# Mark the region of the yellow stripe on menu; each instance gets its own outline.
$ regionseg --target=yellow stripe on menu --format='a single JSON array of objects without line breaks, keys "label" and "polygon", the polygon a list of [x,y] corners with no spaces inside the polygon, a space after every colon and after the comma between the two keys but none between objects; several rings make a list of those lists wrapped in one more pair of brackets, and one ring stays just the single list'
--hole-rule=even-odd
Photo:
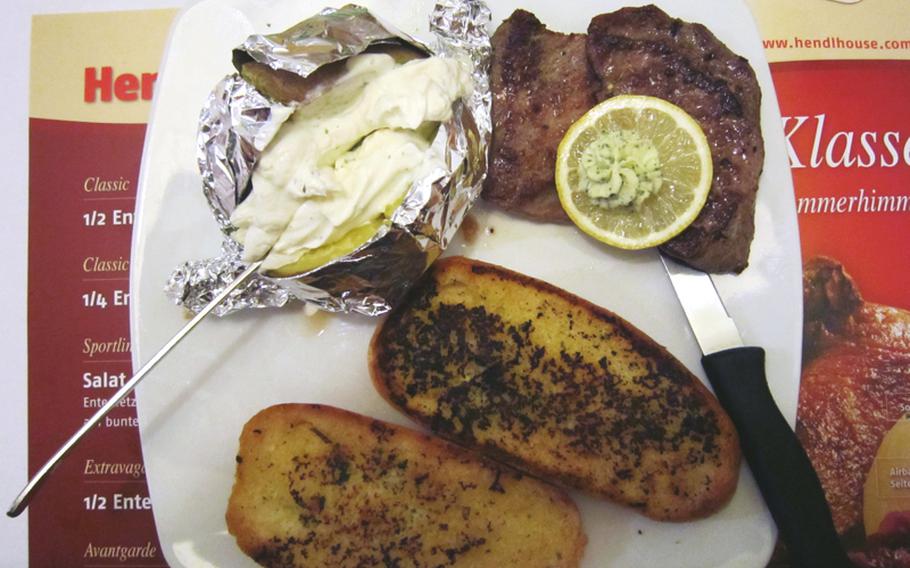
[{"label": "yellow stripe on menu", "polygon": [[148,119],[155,82],[170,26],[178,11],[174,8],[110,13],[83,13],[33,16],[32,23],[30,97],[30,117],[35,118],[100,123],[145,123]]},{"label": "yellow stripe on menu", "polygon": [[769,62],[817,60],[891,60],[910,59],[910,26],[908,22],[908,0],[747,0],[759,27]]}]

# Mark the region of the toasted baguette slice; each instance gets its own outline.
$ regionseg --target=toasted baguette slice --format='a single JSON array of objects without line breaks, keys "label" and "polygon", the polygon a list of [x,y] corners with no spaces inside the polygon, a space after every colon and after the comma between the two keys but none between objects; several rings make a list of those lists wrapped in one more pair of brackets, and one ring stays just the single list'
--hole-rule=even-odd
[{"label": "toasted baguette slice", "polygon": [[577,567],[586,541],[576,506],[562,491],[437,438],[332,407],[288,403],[262,410],[245,425],[240,440],[236,479],[226,515],[228,528],[242,550],[264,567],[349,567],[370,566]]},{"label": "toasted baguette slice", "polygon": [[711,514],[729,500],[737,483],[741,455],[734,426],[712,394],[669,352],[622,318],[554,286],[491,264],[458,257],[439,260],[374,334],[370,351],[371,375],[380,393],[396,407],[441,435],[541,477],[640,509],[647,516],[661,520],[687,520]]}]

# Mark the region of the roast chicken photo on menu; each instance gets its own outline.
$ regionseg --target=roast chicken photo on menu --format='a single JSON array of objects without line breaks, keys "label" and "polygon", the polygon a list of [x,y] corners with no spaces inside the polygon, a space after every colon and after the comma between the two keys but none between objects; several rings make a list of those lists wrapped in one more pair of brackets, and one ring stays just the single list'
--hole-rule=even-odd
[{"label": "roast chicken photo on menu", "polygon": [[796,431],[820,477],[837,528],[858,566],[874,568],[910,567],[910,502],[906,497],[910,484],[910,414],[910,387],[907,383],[907,373],[910,368],[910,312],[865,301],[861,291],[843,265],[830,258],[818,257],[806,262],[804,278],[804,358]]}]

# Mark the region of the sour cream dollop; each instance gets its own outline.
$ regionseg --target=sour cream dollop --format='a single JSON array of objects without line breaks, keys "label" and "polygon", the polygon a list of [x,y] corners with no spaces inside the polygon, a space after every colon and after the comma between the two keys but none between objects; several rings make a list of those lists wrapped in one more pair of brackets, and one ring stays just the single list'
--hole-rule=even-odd
[{"label": "sour cream dollop", "polygon": [[471,93],[472,85],[470,64],[460,59],[431,57],[398,64],[390,55],[377,53],[358,55],[347,60],[345,74],[321,96],[295,110],[261,155],[252,176],[252,191],[230,216],[237,230],[232,236],[244,246],[244,260],[248,262],[264,259],[262,270],[305,271],[324,263],[327,249],[342,256],[364,243],[401,201],[413,182],[445,164],[429,145],[436,125],[451,118],[453,102]]}]

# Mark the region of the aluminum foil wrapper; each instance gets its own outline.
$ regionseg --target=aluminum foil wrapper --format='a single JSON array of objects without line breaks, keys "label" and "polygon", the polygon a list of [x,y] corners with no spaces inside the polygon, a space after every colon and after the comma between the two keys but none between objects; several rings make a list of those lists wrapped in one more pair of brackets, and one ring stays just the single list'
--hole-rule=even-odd
[{"label": "aluminum foil wrapper", "polygon": [[[306,77],[324,65],[353,56],[375,44],[404,42],[436,55],[470,58],[474,66],[472,95],[455,103],[452,118],[441,125],[431,146],[444,159],[445,167],[415,181],[391,219],[391,223],[356,251],[302,275],[277,279],[260,274],[232,294],[215,313],[222,315],[244,308],[280,307],[293,298],[311,303],[322,309],[377,315],[388,312],[452,240],[469,208],[479,196],[486,169],[486,151],[492,129],[490,115],[489,63],[491,52],[489,33],[490,11],[482,0],[439,0],[430,15],[431,42],[427,45],[395,29],[360,6],[349,5],[339,9],[327,9],[279,34],[250,36],[234,53],[235,65],[251,60]],[[166,293],[179,304],[197,313],[244,268],[241,247],[229,236],[235,229],[230,222],[230,214],[250,190],[250,179],[258,157],[296,106],[273,102],[236,74],[227,76],[215,86],[202,111],[197,141],[198,159],[205,195],[226,238],[220,258],[186,262],[176,269],[167,283]]]}]

